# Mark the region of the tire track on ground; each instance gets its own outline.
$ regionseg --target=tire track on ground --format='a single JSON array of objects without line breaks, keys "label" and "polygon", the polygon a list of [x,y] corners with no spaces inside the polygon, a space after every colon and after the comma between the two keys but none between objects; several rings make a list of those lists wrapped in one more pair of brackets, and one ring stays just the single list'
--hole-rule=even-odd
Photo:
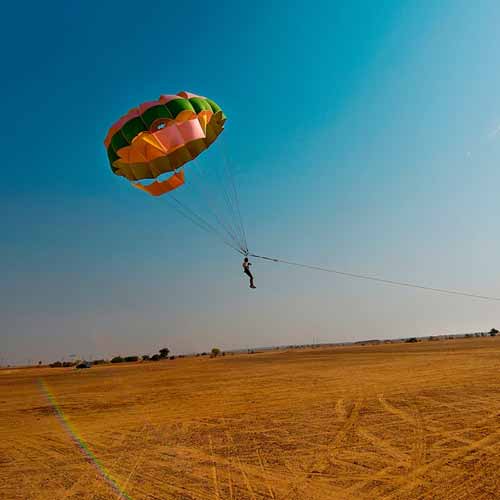
[{"label": "tire track on ground", "polygon": [[[326,473],[335,460],[335,454],[342,443],[356,424],[359,419],[360,413],[364,400],[362,399],[356,399],[349,410],[346,410],[343,399],[339,399],[336,403],[335,410],[337,417],[343,420],[339,430],[335,434],[333,441],[326,445],[327,450],[314,462],[307,467],[309,472],[292,483],[285,495],[283,500],[287,499],[291,493],[297,491],[297,489],[309,483],[316,478],[327,477],[334,479],[335,476]],[[340,496],[343,492],[337,488],[337,492]]]},{"label": "tire track on ground", "polygon": [[409,479],[403,479],[399,481],[400,485],[397,489],[390,494],[380,499],[383,500],[389,500],[394,498],[398,495],[409,492],[426,481],[421,477],[434,468],[438,468],[477,452],[497,445],[500,441],[500,430],[498,430],[488,436],[444,456],[427,463],[412,472]]}]

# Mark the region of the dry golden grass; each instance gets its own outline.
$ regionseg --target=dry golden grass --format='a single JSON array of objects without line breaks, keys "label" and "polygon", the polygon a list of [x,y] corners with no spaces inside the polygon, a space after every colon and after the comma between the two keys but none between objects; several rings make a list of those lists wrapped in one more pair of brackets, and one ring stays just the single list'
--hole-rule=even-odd
[{"label": "dry golden grass", "polygon": [[129,499],[229,500],[456,499],[500,499],[500,338],[473,339],[357,347],[345,347],[231,356],[217,359],[191,358],[165,362],[95,367],[89,370],[49,369],[0,370],[0,498],[10,500],[115,499],[119,497],[68,434],[36,380],[43,378],[71,423],[100,462],[125,489]]}]

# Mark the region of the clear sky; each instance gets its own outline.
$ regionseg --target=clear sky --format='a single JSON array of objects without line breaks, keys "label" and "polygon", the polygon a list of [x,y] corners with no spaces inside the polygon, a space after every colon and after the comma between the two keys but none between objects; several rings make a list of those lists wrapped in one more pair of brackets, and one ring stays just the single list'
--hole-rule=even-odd
[{"label": "clear sky", "polygon": [[59,359],[70,354],[98,356],[151,353],[166,345],[176,352],[304,342],[356,340],[485,330],[500,325],[499,304],[379,285],[271,263],[253,262],[258,288],[252,292],[241,272],[240,257],[171,211],[168,205],[133,188],[110,172],[102,140],[109,126],[122,114],[140,102],[183,90],[209,96],[221,105],[229,117],[223,139],[237,165],[240,195],[251,251],[265,255],[439,287],[500,296],[499,232],[500,208],[500,66],[498,61],[500,6],[497,0],[390,1],[162,2],[150,3],[124,2],[9,2],[2,10],[1,48],[3,101],[0,139],[3,150],[1,196],[0,356],[4,363]]}]

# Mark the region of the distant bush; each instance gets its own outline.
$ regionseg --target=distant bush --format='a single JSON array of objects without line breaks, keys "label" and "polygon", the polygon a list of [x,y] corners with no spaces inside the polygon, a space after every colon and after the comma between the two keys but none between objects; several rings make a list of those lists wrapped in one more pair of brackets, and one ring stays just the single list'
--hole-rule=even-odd
[{"label": "distant bush", "polygon": [[72,362],[63,362],[62,365],[62,367],[71,367],[75,366],[76,363]]},{"label": "distant bush", "polygon": [[167,359],[170,352],[171,351],[167,348],[163,348],[159,350],[159,356],[163,359]]},{"label": "distant bush", "polygon": [[474,336],[471,334],[466,334],[465,337],[467,338],[471,338]]},{"label": "distant bush", "polygon": [[489,333],[489,335],[493,337],[497,335],[500,332],[497,329],[493,328],[492,328]]},{"label": "distant bush", "polygon": [[111,363],[121,363],[125,360],[120,356],[117,356],[111,359]]},{"label": "distant bush", "polygon": [[207,356],[207,352],[203,352],[202,351],[201,356]]},{"label": "distant bush", "polygon": [[159,361],[161,359],[159,354],[156,354],[154,355],[150,358],[152,362],[153,361]]},{"label": "distant bush", "polygon": [[135,355],[131,356],[126,356],[124,359],[125,362],[135,362],[139,361],[139,356]]},{"label": "distant bush", "polygon": [[175,357],[177,356],[173,355],[169,357],[170,360],[174,360],[177,358]]},{"label": "distant bush", "polygon": [[49,366],[53,368],[56,367],[62,367],[63,365],[60,361],[56,361],[56,362],[51,363]]},{"label": "distant bush", "polygon": [[417,338],[413,337],[414,338],[409,338],[404,341],[407,343],[414,343],[418,342]]},{"label": "distant bush", "polygon": [[217,357],[220,353],[221,352],[219,348],[214,347],[213,349],[212,347],[211,353],[212,357]]},{"label": "distant bush", "polygon": [[95,365],[99,365],[104,364],[107,362],[103,359],[99,359],[101,360],[94,360],[92,363]]},{"label": "distant bush", "polygon": [[146,361],[150,360],[150,356],[148,355],[143,355],[142,358],[142,360]]}]

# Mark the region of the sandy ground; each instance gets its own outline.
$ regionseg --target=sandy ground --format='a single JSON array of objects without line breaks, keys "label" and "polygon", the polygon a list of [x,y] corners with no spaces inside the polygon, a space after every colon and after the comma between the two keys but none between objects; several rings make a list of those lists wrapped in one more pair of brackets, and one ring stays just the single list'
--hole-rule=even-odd
[{"label": "sandy ground", "polygon": [[[163,362],[94,367],[89,370],[39,368],[0,371],[0,498],[5,500],[116,499],[121,495],[103,475],[109,474],[124,491],[122,498],[137,499],[233,500],[452,499],[500,499],[500,337],[446,341],[269,352],[260,354],[227,356],[219,359],[191,358]],[[41,378],[54,396],[76,436],[72,437],[39,384]],[[78,440],[88,446],[87,455],[79,446]]]}]

